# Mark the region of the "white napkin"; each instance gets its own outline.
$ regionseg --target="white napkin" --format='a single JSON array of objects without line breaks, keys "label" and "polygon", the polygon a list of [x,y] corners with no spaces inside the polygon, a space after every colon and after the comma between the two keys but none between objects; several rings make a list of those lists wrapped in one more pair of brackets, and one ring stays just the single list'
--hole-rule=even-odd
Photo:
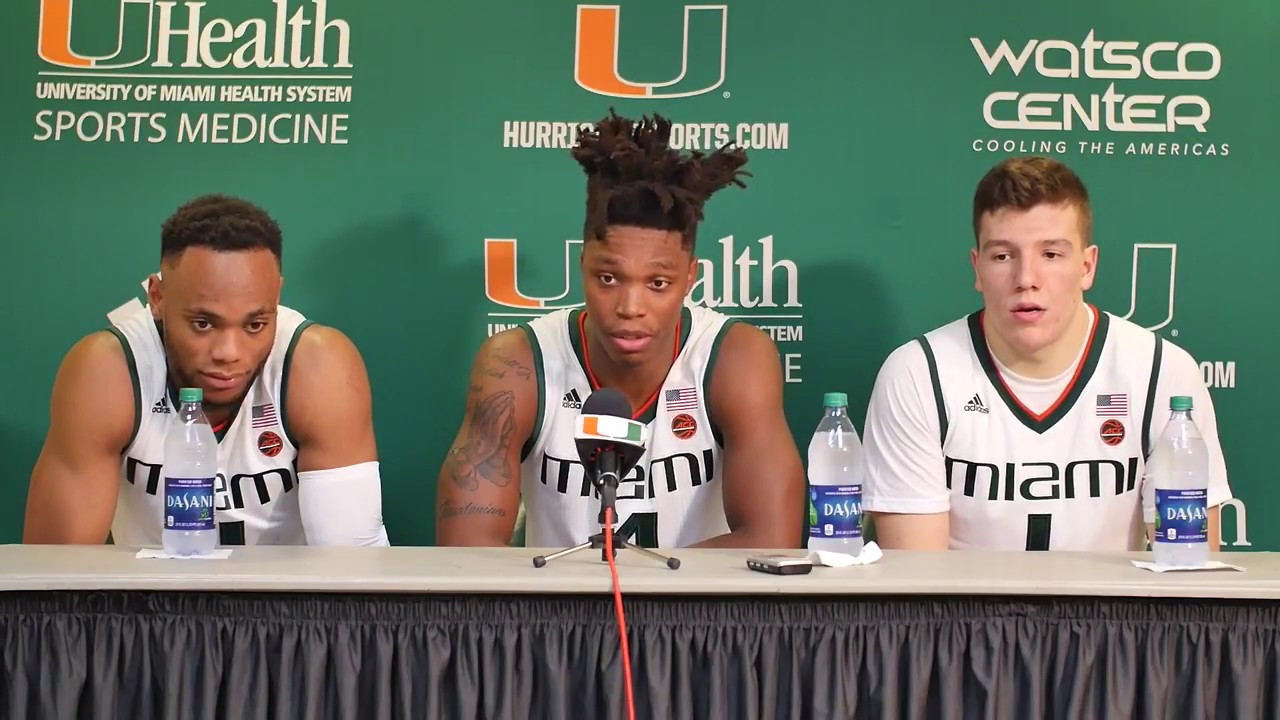
[{"label": "white napkin", "polygon": [[875,542],[871,541],[866,543],[858,556],[838,552],[815,550],[809,553],[808,557],[815,566],[841,567],[870,564],[876,562],[884,555]]},{"label": "white napkin", "polygon": [[1204,565],[1182,566],[1170,566],[1164,567],[1158,566],[1153,562],[1133,560],[1132,563],[1136,567],[1158,573],[1178,571],[1208,571],[1233,570],[1241,572],[1246,570],[1242,567],[1228,564],[1217,561],[1207,561]]},{"label": "white napkin", "polygon": [[204,560],[225,559],[229,557],[233,549],[225,548],[215,549],[205,554],[177,555],[168,553],[161,549],[154,549],[144,548],[137,553],[135,557],[139,559],[170,559],[193,560]]}]

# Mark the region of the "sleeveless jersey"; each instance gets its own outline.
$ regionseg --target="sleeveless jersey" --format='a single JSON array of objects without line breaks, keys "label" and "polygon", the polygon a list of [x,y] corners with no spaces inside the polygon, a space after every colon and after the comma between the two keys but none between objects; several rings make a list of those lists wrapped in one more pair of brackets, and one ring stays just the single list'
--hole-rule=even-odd
[{"label": "sleeveless jersey", "polygon": [[[1144,512],[1153,500],[1143,481],[1146,458],[1168,419],[1169,395],[1184,394],[1195,397],[1194,417],[1206,438],[1211,456],[1210,507],[1230,497],[1207,392],[1190,355],[1139,326],[1088,306],[1094,317],[1090,336],[1063,391],[1042,413],[1025,408],[1002,375],[986,341],[980,311],[935,330],[898,350],[922,358],[928,370],[914,381],[922,402],[932,437],[902,443],[895,439],[893,413],[911,414],[897,406],[878,387],[868,419],[864,510],[889,512],[949,512],[951,548],[1120,551],[1143,548]],[[927,463],[915,463],[916,453],[932,453]],[[925,467],[941,473],[942,477],[923,478]]]},{"label": "sleeveless jersey", "polygon": [[[223,545],[287,545],[306,544],[298,506],[296,464],[297,448],[284,427],[284,403],[289,363],[295,342],[310,322],[295,310],[279,306],[274,344],[258,376],[251,384],[239,410],[218,443],[218,472],[215,478],[215,518]],[[120,470],[122,478],[111,532],[114,544],[135,546],[160,545],[164,504],[163,467],[165,437],[176,421],[177,396],[168,379],[168,365],[162,339],[149,309],[136,301],[109,314],[111,330],[121,342],[131,371],[135,397],[135,423],[132,439],[124,451]]]},{"label": "sleeveless jersey", "polygon": [[[647,424],[650,435],[644,456],[624,477],[618,489],[614,534],[644,547],[684,547],[729,531],[722,503],[722,446],[706,403],[719,344],[733,320],[708,308],[685,306],[680,320],[678,353],[664,381],[648,405],[637,410],[633,418]],[[532,349],[539,383],[539,406],[535,429],[522,451],[521,486],[525,511],[525,544],[530,547],[566,547],[580,543],[601,530],[599,495],[584,473],[574,441],[574,423],[593,387],[586,371],[581,309],[556,311],[523,325]]]}]

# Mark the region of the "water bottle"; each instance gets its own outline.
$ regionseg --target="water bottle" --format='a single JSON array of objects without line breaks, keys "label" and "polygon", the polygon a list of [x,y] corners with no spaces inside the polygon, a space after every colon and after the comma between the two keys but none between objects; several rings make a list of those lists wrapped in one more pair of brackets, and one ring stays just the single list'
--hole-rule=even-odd
[{"label": "water bottle", "polygon": [[217,473],[217,442],[211,426],[202,409],[202,390],[198,388],[182,388],[179,393],[180,406],[177,410],[177,422],[172,424],[165,438],[164,451],[164,499],[162,541],[165,552],[176,555],[195,555],[207,553],[217,547],[218,537],[215,521],[214,480]]},{"label": "water bottle", "polygon": [[808,549],[831,551],[857,556],[863,549],[861,502],[861,481],[856,475],[858,463],[861,459],[861,443],[847,411],[847,395],[843,393],[826,393],[823,398],[824,415],[813,435],[808,450],[809,518]]},{"label": "water bottle", "polygon": [[1209,466],[1206,444],[1191,417],[1193,399],[1184,395],[1170,398],[1171,417],[1156,445],[1147,472],[1154,488],[1155,507],[1153,552],[1156,565],[1164,567],[1202,566],[1209,558],[1207,497]]}]

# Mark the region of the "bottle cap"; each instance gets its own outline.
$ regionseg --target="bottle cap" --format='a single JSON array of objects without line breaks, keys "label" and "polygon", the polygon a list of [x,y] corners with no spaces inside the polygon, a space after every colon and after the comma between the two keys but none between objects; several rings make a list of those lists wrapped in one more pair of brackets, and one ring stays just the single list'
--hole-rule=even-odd
[{"label": "bottle cap", "polygon": [[182,403],[197,403],[202,402],[203,393],[201,388],[181,388],[179,392],[179,401]]},{"label": "bottle cap", "polygon": [[840,392],[830,392],[823,395],[823,403],[824,407],[828,408],[847,407],[848,402],[846,393]]},{"label": "bottle cap", "polygon": [[1173,411],[1183,411],[1192,410],[1193,406],[1193,399],[1189,396],[1173,396],[1170,400],[1170,406]]}]

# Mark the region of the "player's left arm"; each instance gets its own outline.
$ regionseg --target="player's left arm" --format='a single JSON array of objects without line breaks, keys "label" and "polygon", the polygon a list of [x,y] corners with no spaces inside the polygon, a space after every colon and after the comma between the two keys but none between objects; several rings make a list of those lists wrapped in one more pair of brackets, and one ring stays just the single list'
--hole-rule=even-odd
[{"label": "player's left arm", "polygon": [[723,503],[730,532],[699,543],[697,547],[768,548],[797,548],[801,544],[805,491],[805,477],[801,459],[783,412],[783,381],[778,350],[766,333],[746,323],[737,323],[726,330],[708,388],[708,408],[721,433],[724,446]]},{"label": "player's left arm", "polygon": [[[1151,445],[1153,449],[1169,421],[1170,398],[1177,395],[1189,396],[1193,399],[1192,419],[1205,441],[1209,460],[1209,477],[1207,497],[1208,515],[1208,541],[1211,553],[1220,549],[1220,509],[1222,504],[1233,497],[1228,478],[1226,465],[1218,434],[1215,411],[1209,391],[1204,382],[1199,366],[1188,352],[1165,340],[1160,376],[1157,385],[1150,430]],[[1143,491],[1144,517],[1149,541],[1154,541],[1154,488],[1144,482]]]},{"label": "player's left arm", "polygon": [[373,422],[370,384],[363,359],[352,341],[336,329],[313,324],[302,333],[294,350],[285,400],[288,429],[298,447],[298,487],[301,518],[308,545],[389,545],[382,518],[382,492]]}]

